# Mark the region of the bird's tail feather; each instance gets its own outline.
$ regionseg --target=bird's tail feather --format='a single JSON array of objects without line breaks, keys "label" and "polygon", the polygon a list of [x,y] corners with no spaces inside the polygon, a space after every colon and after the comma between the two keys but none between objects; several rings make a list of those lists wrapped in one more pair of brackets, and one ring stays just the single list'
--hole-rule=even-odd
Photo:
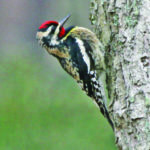
[{"label": "bird's tail feather", "polygon": [[108,121],[114,132],[114,125],[107,110],[105,106],[102,106],[102,104],[98,104],[101,112],[103,115]]},{"label": "bird's tail feather", "polygon": [[106,103],[107,99],[104,92],[104,87],[102,87],[103,85],[96,80],[96,72],[93,71],[89,74],[91,74],[91,81],[93,86],[93,90],[95,94],[94,95],[94,99],[100,109],[101,112],[106,119],[107,117],[107,119],[113,130],[114,130],[114,126],[112,120],[111,121],[110,116],[107,109]]}]

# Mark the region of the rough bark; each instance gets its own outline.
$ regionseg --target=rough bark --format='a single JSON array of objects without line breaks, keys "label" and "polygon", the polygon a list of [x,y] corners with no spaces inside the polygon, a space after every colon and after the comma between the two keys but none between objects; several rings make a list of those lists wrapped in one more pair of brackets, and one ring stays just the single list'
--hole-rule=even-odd
[{"label": "rough bark", "polygon": [[106,54],[105,57],[107,69],[107,88],[109,97],[111,101],[110,108],[110,113],[115,124],[115,132],[116,142],[118,149],[123,150],[150,150],[150,0],[91,0],[91,8],[90,19],[93,25],[95,32],[105,47]]}]

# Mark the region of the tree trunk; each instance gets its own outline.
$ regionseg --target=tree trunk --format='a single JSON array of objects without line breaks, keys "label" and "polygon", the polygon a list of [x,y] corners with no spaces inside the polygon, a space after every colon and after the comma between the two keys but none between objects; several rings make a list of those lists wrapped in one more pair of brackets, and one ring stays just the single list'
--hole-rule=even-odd
[{"label": "tree trunk", "polygon": [[150,150],[150,0],[91,0],[91,8],[90,19],[93,25],[94,30],[100,40],[103,44],[105,48],[105,60],[107,68],[107,79],[106,79],[109,98],[111,100],[110,109],[110,113],[114,122],[115,126],[115,131],[116,143],[119,150]]}]

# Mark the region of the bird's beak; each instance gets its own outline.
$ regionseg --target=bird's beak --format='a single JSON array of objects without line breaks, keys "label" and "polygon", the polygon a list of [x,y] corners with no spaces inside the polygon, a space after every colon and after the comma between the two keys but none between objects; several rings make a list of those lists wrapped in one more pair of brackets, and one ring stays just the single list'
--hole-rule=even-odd
[{"label": "bird's beak", "polygon": [[71,15],[70,14],[68,15],[62,19],[59,23],[61,27],[65,24],[70,17]]}]

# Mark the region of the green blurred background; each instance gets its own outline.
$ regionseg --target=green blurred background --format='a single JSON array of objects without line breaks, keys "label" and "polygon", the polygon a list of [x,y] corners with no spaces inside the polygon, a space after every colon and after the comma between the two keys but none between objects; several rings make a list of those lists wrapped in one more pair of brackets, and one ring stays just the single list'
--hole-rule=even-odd
[{"label": "green blurred background", "polygon": [[91,28],[90,23],[88,19],[90,3],[88,0],[62,0],[29,0],[10,0],[12,1],[1,0],[0,5],[0,150],[115,150],[114,137],[111,129],[105,119],[103,118],[98,109],[93,103],[80,89],[73,79],[63,71],[57,61],[39,46],[35,38],[36,30],[43,21],[48,20],[59,20],[69,13],[73,14],[67,25],[76,25]]}]

